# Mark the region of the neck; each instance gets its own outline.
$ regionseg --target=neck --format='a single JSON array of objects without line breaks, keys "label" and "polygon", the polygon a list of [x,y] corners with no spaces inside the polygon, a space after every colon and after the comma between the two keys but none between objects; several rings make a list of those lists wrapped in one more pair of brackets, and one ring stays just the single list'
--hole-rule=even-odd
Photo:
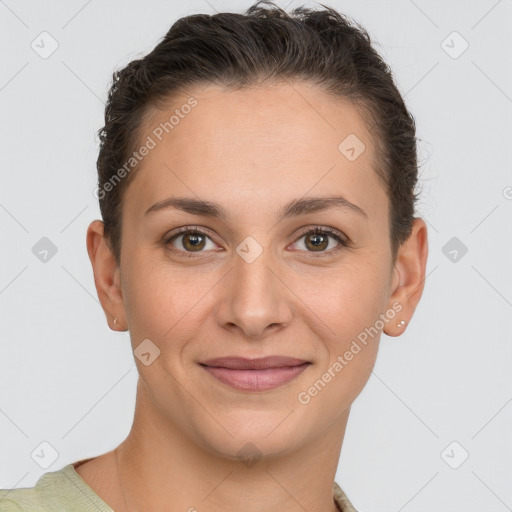
[{"label": "neck", "polygon": [[329,427],[310,443],[278,456],[268,456],[247,445],[245,456],[231,458],[212,451],[211,447],[200,445],[192,434],[158,415],[139,379],[134,421],[129,435],[116,449],[116,455],[120,489],[124,499],[126,512],[141,512],[147,510],[206,512],[240,510],[247,512],[259,512],[263,510],[279,510],[285,512],[324,511],[337,512],[337,508],[333,500],[333,485],[348,417],[349,409],[340,415],[340,419]]}]

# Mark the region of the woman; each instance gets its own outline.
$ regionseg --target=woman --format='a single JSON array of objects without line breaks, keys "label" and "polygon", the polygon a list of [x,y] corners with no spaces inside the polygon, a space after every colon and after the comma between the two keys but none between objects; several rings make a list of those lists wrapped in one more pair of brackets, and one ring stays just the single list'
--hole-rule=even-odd
[{"label": "woman", "polygon": [[3,490],[0,511],[113,510],[117,512],[199,510],[355,511],[353,505],[334,480],[351,405],[367,382],[376,360],[381,333],[398,337],[410,321],[422,294],[428,249],[426,222],[414,216],[417,176],[415,125],[394,83],[391,72],[373,48],[367,32],[332,9],[296,9],[289,15],[267,2],[258,2],[244,14],[192,15],[178,20],[152,52],[115,73],[107,104],[98,163],[98,195],[103,221],[92,221],[86,235],[98,295],[111,329],[129,332],[139,375],[133,426],[127,438],[114,450],[43,475],[34,488]]}]

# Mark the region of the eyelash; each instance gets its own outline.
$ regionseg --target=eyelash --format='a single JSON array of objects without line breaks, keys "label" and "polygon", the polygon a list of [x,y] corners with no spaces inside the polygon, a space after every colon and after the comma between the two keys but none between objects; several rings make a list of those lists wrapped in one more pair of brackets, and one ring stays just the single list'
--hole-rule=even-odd
[{"label": "eyelash", "polygon": [[[294,243],[295,243],[306,235],[327,235],[335,239],[340,244],[336,247],[328,251],[319,251],[316,255],[314,251],[303,251],[306,252],[311,253],[309,257],[315,258],[336,253],[344,248],[350,247],[351,245],[350,241],[344,239],[337,230],[327,227],[316,226],[312,229],[307,230],[301,233]],[[171,252],[180,254],[180,256],[191,257],[197,257],[196,255],[202,252],[195,253],[176,249],[169,245],[172,241],[180,236],[191,234],[199,234],[211,238],[208,234],[195,227],[184,227],[177,229],[179,230],[169,237],[164,237],[163,242],[164,246]]]}]

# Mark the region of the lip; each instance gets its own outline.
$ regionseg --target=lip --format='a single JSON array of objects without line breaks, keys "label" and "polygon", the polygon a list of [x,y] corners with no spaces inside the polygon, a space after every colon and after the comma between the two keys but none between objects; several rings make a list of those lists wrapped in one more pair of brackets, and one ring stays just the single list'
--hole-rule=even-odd
[{"label": "lip", "polygon": [[265,358],[250,359],[239,357],[225,357],[212,359],[199,363],[205,370],[218,380],[238,390],[251,391],[262,391],[274,389],[291,381],[303,372],[311,363],[301,359],[282,356],[270,356]]},{"label": "lip", "polygon": [[255,358],[251,359],[237,356],[230,356],[210,359],[200,363],[200,364],[211,367],[221,367],[230,369],[249,370],[257,370],[281,367],[294,367],[308,362],[306,360],[284,356],[270,356],[259,358]]}]

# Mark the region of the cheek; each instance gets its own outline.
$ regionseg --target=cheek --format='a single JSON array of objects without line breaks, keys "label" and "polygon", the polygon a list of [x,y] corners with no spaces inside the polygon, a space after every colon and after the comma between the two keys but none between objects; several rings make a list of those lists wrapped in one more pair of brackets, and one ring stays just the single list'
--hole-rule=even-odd
[{"label": "cheek", "polygon": [[314,402],[320,411],[330,410],[334,416],[348,408],[360,393],[369,379],[377,357],[381,330],[374,327],[381,314],[385,287],[385,279],[379,278],[379,275],[371,272],[359,273],[352,269],[326,282],[321,293],[317,292],[307,303],[318,315],[321,321],[314,320],[316,325],[325,324],[329,329],[321,329],[322,343],[327,350],[325,359],[321,359],[317,369],[298,398],[301,404]]},{"label": "cheek", "polygon": [[[217,277],[211,273],[203,273],[197,268],[187,273],[168,262],[157,261],[133,254],[126,262],[126,292],[124,300],[134,347],[147,337],[154,342],[163,354],[176,354],[184,349],[185,344],[199,331],[204,323],[204,315],[211,311]],[[178,357],[165,358],[177,365]]]},{"label": "cheek", "polygon": [[[349,407],[359,395],[366,384],[370,376],[376,360],[379,340],[377,336],[366,345],[364,345],[357,341],[349,346],[346,350],[338,354],[335,354],[328,371],[323,373],[322,380],[330,380],[327,385],[331,386],[331,397],[335,402],[338,410],[343,410]],[[330,401],[326,395],[326,400]]]},{"label": "cheek", "polygon": [[[348,265],[336,272],[331,272],[330,278],[325,280],[320,279],[316,284],[323,283],[320,288],[315,288],[316,292],[311,296],[314,287],[310,287],[310,295],[308,304],[329,328],[323,330],[322,338],[329,355],[328,360],[322,362],[318,372],[326,378],[338,383],[333,385],[333,392],[344,393],[353,397],[358,394],[368,379],[376,359],[382,326],[381,315],[385,310],[387,299],[387,287],[388,277],[383,267],[369,264],[362,267],[355,265]],[[330,376],[323,374],[330,371]]]},{"label": "cheek", "polygon": [[136,334],[137,337],[162,339],[167,331],[186,313],[187,305],[187,288],[180,280],[179,275],[170,268],[133,254],[125,260],[125,282],[123,299],[129,319],[132,334]]},{"label": "cheek", "polygon": [[325,273],[316,273],[309,276],[302,275],[297,284],[298,295],[303,298],[305,303],[331,328],[329,336],[337,340],[345,340],[367,326],[372,325],[379,316],[387,301],[387,285],[389,277],[382,266],[373,264],[361,264],[366,260],[354,254],[352,261],[346,260],[343,265],[335,268],[326,269]]}]

